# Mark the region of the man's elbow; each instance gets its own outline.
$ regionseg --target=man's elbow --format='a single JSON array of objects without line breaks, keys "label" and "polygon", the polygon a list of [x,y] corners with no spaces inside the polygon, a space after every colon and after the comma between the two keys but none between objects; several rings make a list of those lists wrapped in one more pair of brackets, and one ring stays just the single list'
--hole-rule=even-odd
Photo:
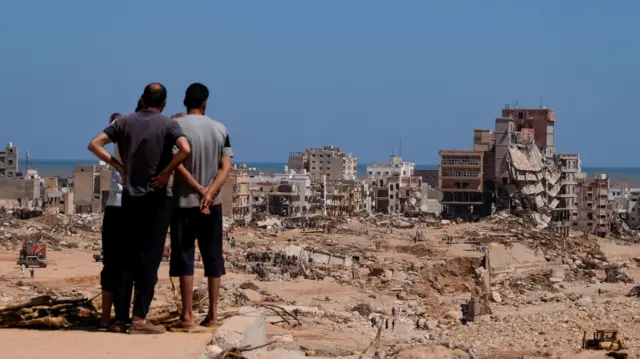
[{"label": "man's elbow", "polygon": [[87,149],[91,152],[95,154],[98,146],[97,145],[95,142],[96,141],[91,141],[88,146]]},{"label": "man's elbow", "polygon": [[179,153],[180,153],[182,158],[184,158],[188,157],[191,153],[191,149],[189,145],[184,145],[186,146],[180,146],[179,149]]}]

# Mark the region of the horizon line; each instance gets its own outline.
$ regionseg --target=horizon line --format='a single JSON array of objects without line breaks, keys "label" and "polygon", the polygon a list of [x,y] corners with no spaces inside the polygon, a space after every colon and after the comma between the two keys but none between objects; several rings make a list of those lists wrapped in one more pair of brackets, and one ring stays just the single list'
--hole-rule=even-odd
[{"label": "horizon line", "polygon": [[[96,163],[100,161],[97,159],[78,159],[56,158],[31,158],[30,161],[62,161],[84,163]],[[621,166],[599,165],[583,165],[582,168],[614,169],[639,169],[640,165],[634,166]],[[285,165],[289,162],[267,161],[234,161],[234,164],[272,164]],[[438,163],[421,163],[415,162],[416,166],[425,166],[438,167]],[[374,162],[381,163],[378,161],[370,161],[372,162],[360,163],[357,165],[367,165]],[[22,158],[24,159],[19,159],[19,163],[26,163],[26,159]]]}]

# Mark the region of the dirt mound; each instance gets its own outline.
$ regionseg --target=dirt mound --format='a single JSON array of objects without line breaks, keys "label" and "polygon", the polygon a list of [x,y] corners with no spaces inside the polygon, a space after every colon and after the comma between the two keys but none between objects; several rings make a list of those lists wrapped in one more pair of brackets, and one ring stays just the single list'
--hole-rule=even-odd
[{"label": "dirt mound", "polygon": [[422,269],[423,276],[430,286],[441,295],[449,295],[470,292],[474,285],[476,274],[474,270],[482,265],[482,258],[456,257],[440,263],[435,264],[433,267]]},{"label": "dirt mound", "polygon": [[434,268],[435,272],[440,276],[469,277],[473,277],[475,274],[475,269],[481,266],[482,262],[482,258],[461,257],[458,257],[447,260],[445,263],[438,263]]},{"label": "dirt mound", "polygon": [[531,273],[525,276],[513,277],[506,279],[503,283],[504,286],[509,288],[512,291],[520,294],[524,294],[531,291],[541,291],[556,292],[557,290],[549,280],[550,275],[550,271],[541,271],[537,272]]}]

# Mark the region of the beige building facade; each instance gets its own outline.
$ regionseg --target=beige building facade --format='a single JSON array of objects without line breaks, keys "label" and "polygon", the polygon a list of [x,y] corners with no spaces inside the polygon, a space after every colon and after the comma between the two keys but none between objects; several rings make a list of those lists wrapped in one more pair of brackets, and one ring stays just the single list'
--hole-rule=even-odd
[{"label": "beige building facade", "polygon": [[73,200],[76,213],[102,213],[107,201],[111,184],[111,170],[110,166],[101,163],[99,164],[84,164],[78,165],[74,168],[73,181],[74,185],[73,190]]},{"label": "beige building facade", "polygon": [[578,221],[576,227],[581,230],[590,233],[603,237],[607,237],[610,230],[610,226],[615,211],[610,206],[608,198],[609,196],[610,178],[607,174],[599,173],[591,180],[581,180],[577,186],[578,190]]},{"label": "beige building facade", "polygon": [[306,170],[310,177],[312,183],[321,183],[324,176],[329,180],[357,180],[357,158],[350,153],[343,153],[338,146],[332,145],[326,145],[321,148],[307,148],[305,152],[299,152],[291,153],[289,157],[288,166],[290,169],[298,171],[302,170]]},{"label": "beige building facade", "polygon": [[235,219],[241,219],[250,220],[251,214],[250,177],[241,171],[237,170],[234,170],[223,187],[221,194],[222,198],[222,208],[223,216]]}]

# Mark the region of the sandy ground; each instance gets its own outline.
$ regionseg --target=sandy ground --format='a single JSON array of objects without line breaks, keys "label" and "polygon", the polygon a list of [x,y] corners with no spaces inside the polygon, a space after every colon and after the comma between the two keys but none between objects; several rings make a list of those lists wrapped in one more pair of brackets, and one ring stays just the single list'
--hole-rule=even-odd
[{"label": "sandy ground", "polygon": [[[299,279],[287,281],[261,281],[237,268],[231,268],[223,280],[223,310],[229,309],[230,299],[242,283],[251,282],[264,297],[276,295],[280,304],[316,307],[328,313],[346,315],[347,319],[339,320],[334,317],[303,317],[304,326],[267,325],[267,335],[291,335],[297,344],[320,355],[328,348],[345,356],[366,348],[376,333],[367,320],[352,310],[355,305],[368,304],[377,312],[389,314],[392,308],[404,308],[408,312],[400,317],[396,331],[383,331],[381,342],[390,346],[399,342],[412,345],[458,338],[459,343],[477,347],[494,348],[486,343],[497,329],[497,337],[529,339],[534,332],[538,338],[562,336],[564,349],[575,347],[576,336],[568,332],[564,323],[546,335],[535,328],[537,317],[545,317],[550,323],[554,317],[575,316],[596,306],[604,309],[580,320],[588,324],[611,316],[609,310],[616,309],[621,314],[610,318],[630,327],[634,323],[622,321],[627,315],[640,323],[640,317],[632,307],[628,312],[621,309],[630,307],[631,299],[611,304],[608,300],[622,297],[635,284],[566,282],[558,292],[592,296],[594,304],[583,307],[573,302],[539,302],[536,291],[522,295],[518,293],[511,299],[503,298],[503,304],[491,303],[496,316],[510,319],[466,326],[449,324],[449,319],[442,319],[445,313],[459,309],[459,303],[471,295],[466,285],[473,284],[470,275],[454,265],[446,266],[451,259],[479,259],[483,255],[473,250],[473,245],[464,243],[444,244],[439,240],[448,235],[463,235],[465,231],[479,229],[483,225],[466,223],[450,227],[421,229],[425,236],[424,242],[415,244],[410,240],[416,230],[394,230],[392,234],[381,228],[369,228],[369,235],[357,235],[347,232],[328,235],[291,230],[275,235],[251,229],[235,232],[240,248],[224,250],[237,262],[241,262],[246,251],[278,250],[289,244],[309,245],[337,253],[352,253],[367,259],[358,269],[358,279],[351,280],[351,270],[337,270],[322,280]],[[49,359],[98,358],[198,358],[212,337],[210,333],[169,333],[157,336],[123,335],[81,330],[62,331],[0,330],[0,358],[24,359],[45,357]],[[0,308],[52,290],[59,292],[79,292],[90,297],[100,294],[99,275],[102,265],[93,261],[91,250],[81,248],[49,252],[49,267],[37,270],[34,280],[27,273],[21,274],[16,264],[17,251],[0,250]],[[604,253],[612,257],[640,258],[640,245],[622,246],[604,239],[600,244]],[[153,306],[159,306],[174,302],[169,289],[168,264],[163,263],[159,271],[159,283]],[[441,320],[436,331],[416,331],[413,321],[418,317]],[[436,262],[443,264],[451,272],[430,277],[423,267]],[[513,336],[510,322],[526,316],[533,317],[522,325],[522,333]],[[392,277],[368,274],[373,264],[394,273]],[[633,264],[627,271],[637,282],[640,278],[640,269]],[[376,239],[383,242],[380,251],[374,248]],[[196,269],[196,278],[202,280],[202,269]],[[444,288],[439,296],[431,287]],[[640,344],[634,341],[631,347],[638,348]],[[355,223],[351,228],[364,229]],[[599,298],[598,289],[605,291]],[[569,345],[565,338],[573,340]]]},{"label": "sandy ground", "polygon": [[126,358],[149,359],[185,359],[198,358],[206,344],[211,340],[211,334],[207,333],[194,334],[170,333],[163,335],[122,335],[107,333],[89,332],[77,330],[71,331],[40,331],[9,329],[0,330],[0,357],[15,359],[97,359]]},{"label": "sandy ground", "polygon": [[[23,359],[42,358],[44,352],[49,359],[76,359],[128,358],[151,359],[198,358],[211,338],[211,333],[186,334],[180,333],[168,333],[164,335],[122,335],[85,330],[59,331],[46,331],[7,329],[0,329],[0,358]],[[45,269],[36,269],[36,278],[30,280],[28,272],[22,275],[15,263],[17,253],[4,251],[0,251],[0,274],[10,278],[20,280],[26,285],[36,285],[52,289],[66,290],[75,289],[94,295],[99,293],[99,274],[102,264],[94,262],[90,251],[79,250],[71,252],[50,252],[51,264]],[[163,264],[160,271],[160,284],[168,284],[168,266]],[[0,296],[13,296],[6,289]],[[18,295],[24,294],[17,291]]]}]

